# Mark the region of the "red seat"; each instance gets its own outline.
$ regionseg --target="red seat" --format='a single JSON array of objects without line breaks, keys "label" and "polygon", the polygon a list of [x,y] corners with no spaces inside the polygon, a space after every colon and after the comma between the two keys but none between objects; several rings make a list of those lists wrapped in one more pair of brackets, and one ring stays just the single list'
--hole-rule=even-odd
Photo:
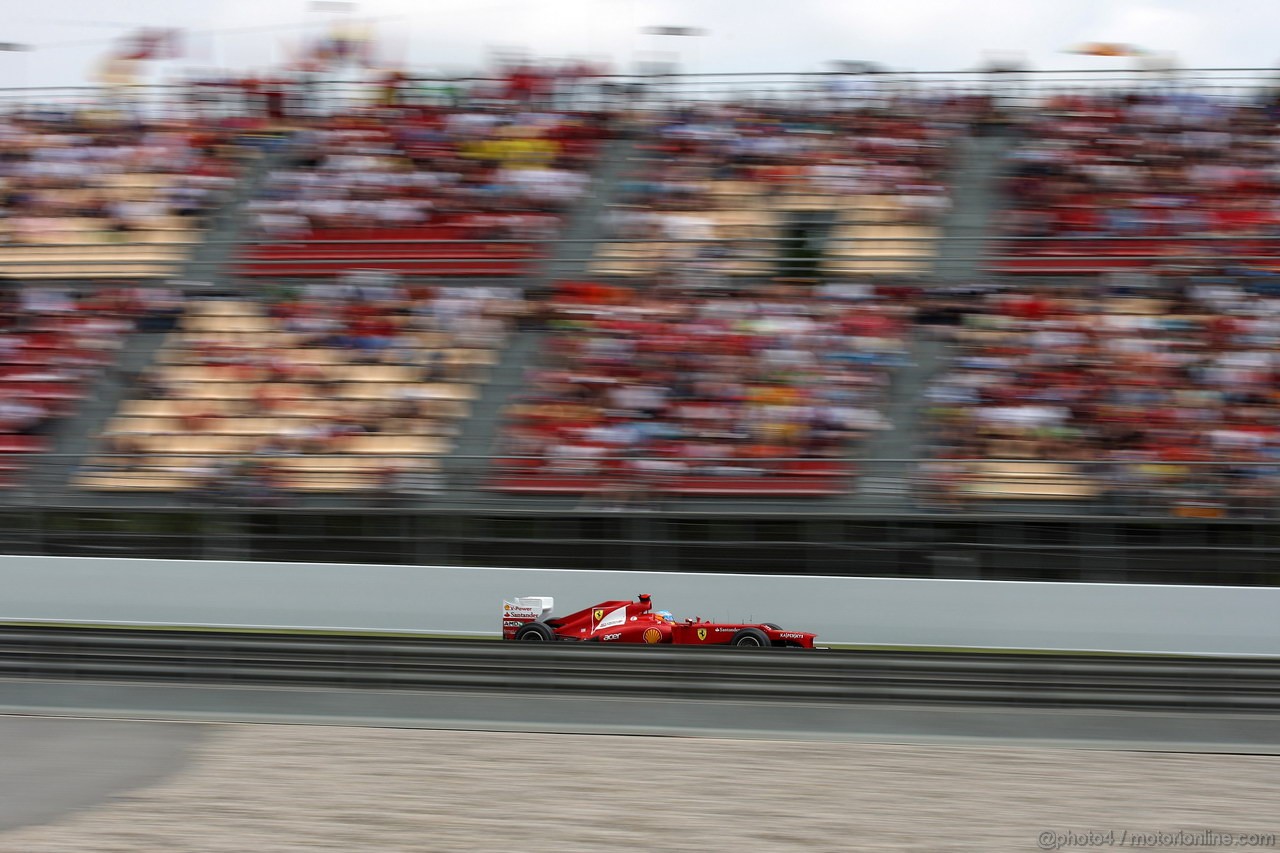
[{"label": "red seat", "polygon": [[601,491],[605,485],[605,480],[598,477],[581,477],[549,475],[502,476],[491,482],[488,487],[492,490],[516,494],[583,494]]},{"label": "red seat", "polygon": [[732,497],[769,496],[810,497],[837,495],[846,492],[844,484],[829,479],[798,476],[725,477],[706,476],[684,476],[674,479],[662,486],[661,491],[670,494]]},{"label": "red seat", "polygon": [[47,451],[50,443],[44,438],[39,436],[8,434],[0,434],[0,453],[38,453]]},{"label": "red seat", "polygon": [[66,381],[13,381],[5,383],[5,388],[41,400],[76,400],[83,399],[85,395],[79,384]]},{"label": "red seat", "polygon": [[[843,494],[847,486],[831,477],[795,476],[709,476],[685,475],[652,481],[652,489],[658,493],[674,495],[733,497],[816,497]],[[585,494],[603,491],[612,482],[609,478],[530,473],[500,476],[486,486],[491,490],[515,494]],[[637,483],[647,482],[640,478]]]},{"label": "red seat", "polygon": [[[251,276],[335,276],[352,270],[372,267],[419,275],[458,275],[511,276],[529,273],[529,260],[542,256],[542,250],[531,242],[461,242],[468,238],[468,228],[457,224],[411,228],[379,229],[329,229],[316,232],[306,241],[276,243],[253,247],[246,252],[238,273]],[[409,242],[375,242],[400,240]]]}]

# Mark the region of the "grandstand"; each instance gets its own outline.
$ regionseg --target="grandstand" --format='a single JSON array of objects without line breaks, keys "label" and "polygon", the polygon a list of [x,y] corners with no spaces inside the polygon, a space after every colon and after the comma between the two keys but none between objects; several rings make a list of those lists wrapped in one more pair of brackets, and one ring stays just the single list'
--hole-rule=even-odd
[{"label": "grandstand", "polygon": [[[1253,582],[1273,582],[1267,522],[1280,507],[1274,380],[1274,153],[1266,88],[1205,76],[1206,85],[1171,94],[1141,78],[1100,84],[1053,80],[996,98],[989,78],[891,78],[850,101],[819,75],[737,81],[733,91],[693,78],[645,91],[641,81],[535,104],[478,82],[443,99],[407,85],[397,96],[355,88],[289,115],[272,101],[226,101],[206,113],[171,92],[150,100],[146,120],[128,121],[98,103],[11,112],[0,127],[4,197],[0,267],[8,280],[0,405],[7,497],[2,531],[11,552],[284,557],[750,570],[1148,580],[1202,570],[1202,557],[1233,541],[1231,570]],[[1177,546],[1168,571],[1142,549]]]},{"label": "grandstand", "polygon": [[196,241],[203,217],[224,201],[240,170],[242,153],[219,128],[165,121],[139,122],[105,111],[54,111],[11,114],[0,120],[0,144],[4,159],[4,217],[0,224],[0,275],[31,279],[87,280],[157,278],[174,275],[182,258]]},{"label": "grandstand", "polygon": [[604,131],[597,116],[564,112],[529,113],[520,103],[502,103],[467,109],[428,108],[339,116],[296,133],[292,140],[290,162],[269,174],[258,196],[247,205],[258,242],[248,249],[239,273],[247,276],[334,277],[369,264],[410,275],[453,276],[515,276],[531,272],[529,262],[557,232],[561,217],[587,190],[593,157]]}]

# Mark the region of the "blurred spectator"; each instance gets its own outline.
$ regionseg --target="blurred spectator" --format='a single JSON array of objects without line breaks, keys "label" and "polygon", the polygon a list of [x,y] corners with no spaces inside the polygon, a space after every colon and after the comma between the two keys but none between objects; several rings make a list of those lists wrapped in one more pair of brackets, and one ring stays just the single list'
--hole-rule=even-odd
[{"label": "blurred spectator", "polygon": [[605,304],[582,300],[583,289],[568,290],[557,300],[546,364],[529,372],[529,390],[508,413],[512,423],[504,449],[512,455],[541,457],[548,472],[596,474],[620,465],[629,477],[694,473],[715,476],[759,476],[775,470],[778,459],[843,459],[852,443],[872,431],[889,427],[879,410],[893,367],[902,361],[911,307],[868,301],[845,303],[814,300],[808,291],[762,288],[739,296],[699,296],[680,291],[659,293],[614,289]]},{"label": "blurred spectator", "polygon": [[[1280,420],[1274,383],[1280,366],[1274,351],[1280,338],[1271,299],[1227,279],[1175,279],[1155,285],[1162,298],[1086,294],[1044,289],[992,289],[962,307],[961,323],[949,332],[956,347],[950,366],[926,391],[937,454],[945,458],[1046,460],[1065,463],[1098,479],[1113,504],[1182,506],[1181,514],[1206,505],[1269,506],[1279,484],[1272,462],[1280,456]],[[930,311],[934,316],[947,301],[944,294]]]}]

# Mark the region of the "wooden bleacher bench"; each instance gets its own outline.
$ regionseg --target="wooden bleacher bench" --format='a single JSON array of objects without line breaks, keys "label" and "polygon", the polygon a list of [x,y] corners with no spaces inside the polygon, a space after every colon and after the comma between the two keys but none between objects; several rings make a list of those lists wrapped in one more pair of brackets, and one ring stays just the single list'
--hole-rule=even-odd
[{"label": "wooden bleacher bench", "polygon": [[341,441],[342,453],[373,454],[388,456],[436,455],[448,452],[452,443],[443,438],[430,436],[417,436],[367,434],[350,436]]},{"label": "wooden bleacher bench", "polygon": [[316,456],[284,456],[274,458],[271,463],[282,471],[301,473],[368,472],[385,470],[392,467],[426,471],[435,471],[440,469],[439,459],[413,455],[345,455],[339,454]]},{"label": "wooden bleacher bench", "polygon": [[811,192],[809,193],[788,193],[775,199],[772,206],[777,210],[790,212],[803,211],[832,211],[838,208],[838,196]]},{"label": "wooden bleacher bench", "polygon": [[217,299],[219,300],[203,300],[191,303],[188,307],[188,314],[194,316],[238,317],[243,316],[265,316],[266,312],[263,306],[257,302],[247,301]]},{"label": "wooden bleacher bench", "polygon": [[344,382],[377,383],[411,383],[416,381],[421,370],[409,367],[382,364],[356,365],[339,364],[322,367],[326,379]]},{"label": "wooden bleacher bench", "polygon": [[256,436],[228,435],[178,434],[139,437],[139,441],[148,454],[176,454],[194,456],[216,456],[252,453],[257,443]]},{"label": "wooden bleacher bench", "polygon": [[353,400],[366,399],[384,400],[398,399],[405,396],[415,399],[473,400],[478,397],[478,391],[473,385],[462,383],[371,383],[357,382],[342,386],[335,396]]},{"label": "wooden bleacher bench", "polygon": [[[467,381],[420,382],[421,367],[390,363],[358,363],[351,360],[371,354],[353,350],[298,346],[311,335],[280,331],[264,306],[253,301],[211,300],[190,305],[177,330],[168,334],[156,358],[155,374],[169,388],[173,398],[125,401],[103,434],[134,437],[140,452],[131,469],[104,457],[74,482],[82,488],[103,491],[171,491],[197,488],[210,460],[248,460],[266,437],[298,434],[320,420],[380,416],[382,431],[341,436],[333,440],[341,455],[271,456],[268,463],[281,474],[284,488],[306,492],[368,491],[384,488],[387,469],[436,470],[424,457],[448,452],[459,429],[457,421],[468,416],[479,389]],[[315,367],[331,385],[246,379],[244,372],[200,363],[203,347],[220,344],[254,350],[279,349],[290,363]],[[420,353],[437,352],[447,368],[492,366],[500,356],[493,349],[452,346],[449,333],[412,331],[406,335]],[[393,416],[399,403],[413,403],[413,416],[406,418]],[[184,420],[198,415],[198,423]]]},{"label": "wooden bleacher bench", "polygon": [[975,463],[972,470],[972,479],[965,483],[963,492],[970,497],[986,499],[1068,500],[1085,500],[1097,497],[1098,489],[1096,484],[1076,473],[1071,466],[1052,462],[1018,460]]},{"label": "wooden bleacher bench", "polygon": [[170,351],[178,351],[211,344],[215,344],[248,349],[279,349],[300,348],[303,342],[314,336],[297,332],[275,331],[250,332],[246,331],[180,331],[169,332],[165,339],[164,348]]},{"label": "wooden bleacher bench", "polygon": [[985,499],[1040,500],[1087,500],[1097,498],[1098,488],[1091,483],[1080,481],[1071,481],[1049,482],[1043,481],[988,480],[966,483],[963,490],[968,497]]},{"label": "wooden bleacher bench", "polygon": [[662,244],[655,242],[639,242],[637,243],[607,243],[600,246],[596,257],[590,265],[590,274],[598,276],[625,277],[652,275],[658,271],[664,251]]},{"label": "wooden bleacher bench", "polygon": [[102,187],[153,190],[170,186],[174,180],[174,175],[160,172],[132,173],[120,173],[100,173],[93,178],[95,184]]},{"label": "wooden bleacher bench", "polygon": [[191,477],[177,476],[169,472],[141,469],[136,471],[90,472],[79,475],[72,479],[71,484],[74,488],[92,491],[135,492],[179,492],[193,490],[200,482],[197,478]]},{"label": "wooden bleacher bench", "polygon": [[875,273],[906,274],[923,271],[936,252],[938,229],[926,226],[878,225],[846,225],[837,229],[824,266],[830,273]]},{"label": "wooden bleacher bench", "polygon": [[258,334],[273,331],[272,321],[268,317],[251,315],[220,316],[216,315],[189,315],[183,317],[180,324],[182,329],[189,332],[236,333]]}]

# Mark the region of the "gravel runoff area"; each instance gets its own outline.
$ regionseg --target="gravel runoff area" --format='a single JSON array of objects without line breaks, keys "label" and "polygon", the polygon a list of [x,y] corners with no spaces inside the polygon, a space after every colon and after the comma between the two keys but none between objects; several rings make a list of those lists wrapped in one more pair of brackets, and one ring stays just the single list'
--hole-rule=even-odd
[{"label": "gravel runoff area", "polygon": [[[246,853],[312,853],[316,851],[580,851],[685,849],[703,851],[1020,851],[1082,848],[1089,832],[1115,831],[1114,847],[1123,833],[1187,833],[1163,847],[1188,848],[1196,833],[1280,833],[1280,758],[1261,756],[605,736],[523,734],[277,725],[218,725],[195,747],[188,766],[162,782],[52,822],[0,834],[3,853]],[[1246,848],[1206,845],[1197,850]]]}]

